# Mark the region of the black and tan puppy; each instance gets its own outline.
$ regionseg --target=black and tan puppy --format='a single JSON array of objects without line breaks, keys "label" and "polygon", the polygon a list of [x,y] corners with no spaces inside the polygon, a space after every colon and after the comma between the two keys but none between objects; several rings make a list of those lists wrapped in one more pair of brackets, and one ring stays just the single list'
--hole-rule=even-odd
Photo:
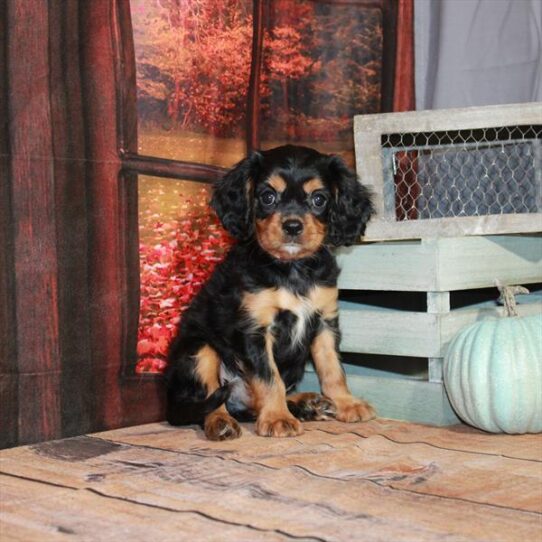
[{"label": "black and tan puppy", "polygon": [[[330,247],[353,244],[362,234],[373,210],[368,192],[339,157],[322,154],[309,148],[288,145],[252,154],[234,167],[215,187],[212,204],[227,231],[238,240],[184,313],[176,338],[170,347],[168,376],[168,422],[174,425],[201,423],[208,439],[219,440],[238,437],[241,431],[236,419],[256,419],[256,432],[263,436],[287,437],[302,433],[301,420],[334,418],[347,422],[368,420],[375,415],[372,406],[352,396],[347,386],[338,351],[339,337],[337,298],[338,268]],[[294,393],[309,359],[314,363],[323,395],[312,393]]]}]

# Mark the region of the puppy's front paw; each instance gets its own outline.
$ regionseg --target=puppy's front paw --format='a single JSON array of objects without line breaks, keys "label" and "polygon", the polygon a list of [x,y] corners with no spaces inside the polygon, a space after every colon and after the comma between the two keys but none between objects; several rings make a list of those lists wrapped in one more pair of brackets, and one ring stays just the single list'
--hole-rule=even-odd
[{"label": "puppy's front paw", "polygon": [[351,395],[333,399],[336,407],[336,419],[340,421],[350,423],[367,421],[376,417],[376,411],[370,404]]},{"label": "puppy's front paw", "polygon": [[204,432],[208,439],[216,441],[229,440],[240,437],[241,433],[241,428],[235,419],[226,413],[212,413],[206,417],[204,424]]},{"label": "puppy's front paw", "polygon": [[301,422],[288,413],[278,415],[268,414],[260,415],[256,423],[256,431],[258,435],[270,437],[290,437],[299,435],[303,433],[303,428]]}]

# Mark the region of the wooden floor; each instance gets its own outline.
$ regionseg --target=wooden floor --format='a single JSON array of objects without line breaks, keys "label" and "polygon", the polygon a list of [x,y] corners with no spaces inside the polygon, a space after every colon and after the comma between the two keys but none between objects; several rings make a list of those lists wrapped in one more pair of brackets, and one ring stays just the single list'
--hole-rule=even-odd
[{"label": "wooden floor", "polygon": [[207,541],[380,541],[384,542],[465,541],[542,541],[542,435],[489,435],[464,426],[438,428],[380,419],[364,424],[343,424],[336,422],[305,423],[305,435],[290,439],[272,439],[256,437],[252,425],[245,425],[241,440],[218,443],[207,442],[198,428],[173,428],[163,424],[153,424],[13,449],[0,452],[1,480],[1,540],[41,541],[52,540]]}]

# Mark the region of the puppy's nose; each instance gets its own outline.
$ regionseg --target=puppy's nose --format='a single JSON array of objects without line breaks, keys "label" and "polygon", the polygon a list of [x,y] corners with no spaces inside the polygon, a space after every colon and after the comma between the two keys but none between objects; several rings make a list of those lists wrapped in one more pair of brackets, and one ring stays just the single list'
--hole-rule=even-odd
[{"label": "puppy's nose", "polygon": [[282,224],[282,228],[284,232],[288,235],[292,236],[296,236],[300,234],[303,230],[303,224],[300,220],[294,219],[288,219]]}]

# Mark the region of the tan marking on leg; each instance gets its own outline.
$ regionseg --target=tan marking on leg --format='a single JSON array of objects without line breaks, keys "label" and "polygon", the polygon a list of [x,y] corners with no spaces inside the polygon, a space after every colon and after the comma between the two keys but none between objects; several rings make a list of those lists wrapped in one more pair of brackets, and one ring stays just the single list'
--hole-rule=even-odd
[{"label": "tan marking on leg", "polygon": [[311,347],[311,352],[323,394],[333,400],[336,406],[336,417],[339,421],[352,422],[369,420],[375,416],[375,411],[369,404],[353,396],[348,388],[345,375],[336,349],[336,337],[330,329],[323,329],[315,339]]},{"label": "tan marking on leg", "polygon": [[348,389],[345,377],[336,349],[336,338],[333,332],[328,329],[323,329],[314,340],[311,346],[311,352],[322,390],[323,394],[332,399],[341,395],[350,393]]},{"label": "tan marking on leg", "polygon": [[[207,344],[198,351],[195,357],[196,361],[195,371],[198,377],[205,387],[208,397],[220,387],[219,375],[221,361],[216,351]],[[230,416],[224,404],[206,416],[204,422],[204,431],[206,436],[211,440],[223,440],[236,438],[241,435],[241,429],[237,421]]]},{"label": "tan marking on leg", "polygon": [[254,408],[257,413],[256,432],[261,436],[288,437],[301,434],[303,431],[301,423],[289,412],[286,401],[286,392],[285,387],[273,357],[273,336],[268,332],[266,336],[266,351],[272,375],[271,381],[267,382],[257,378],[253,379],[249,384],[252,393]]},{"label": "tan marking on leg", "polygon": [[208,345],[204,345],[198,352],[195,357],[196,361],[195,371],[199,379],[206,387],[207,396],[208,396],[219,388],[219,374],[221,361],[216,351]]},{"label": "tan marking on leg", "polygon": [[325,320],[336,318],[338,314],[338,289],[335,287],[328,287],[316,286],[310,291],[308,296],[311,304],[314,306],[315,311],[319,312]]}]

